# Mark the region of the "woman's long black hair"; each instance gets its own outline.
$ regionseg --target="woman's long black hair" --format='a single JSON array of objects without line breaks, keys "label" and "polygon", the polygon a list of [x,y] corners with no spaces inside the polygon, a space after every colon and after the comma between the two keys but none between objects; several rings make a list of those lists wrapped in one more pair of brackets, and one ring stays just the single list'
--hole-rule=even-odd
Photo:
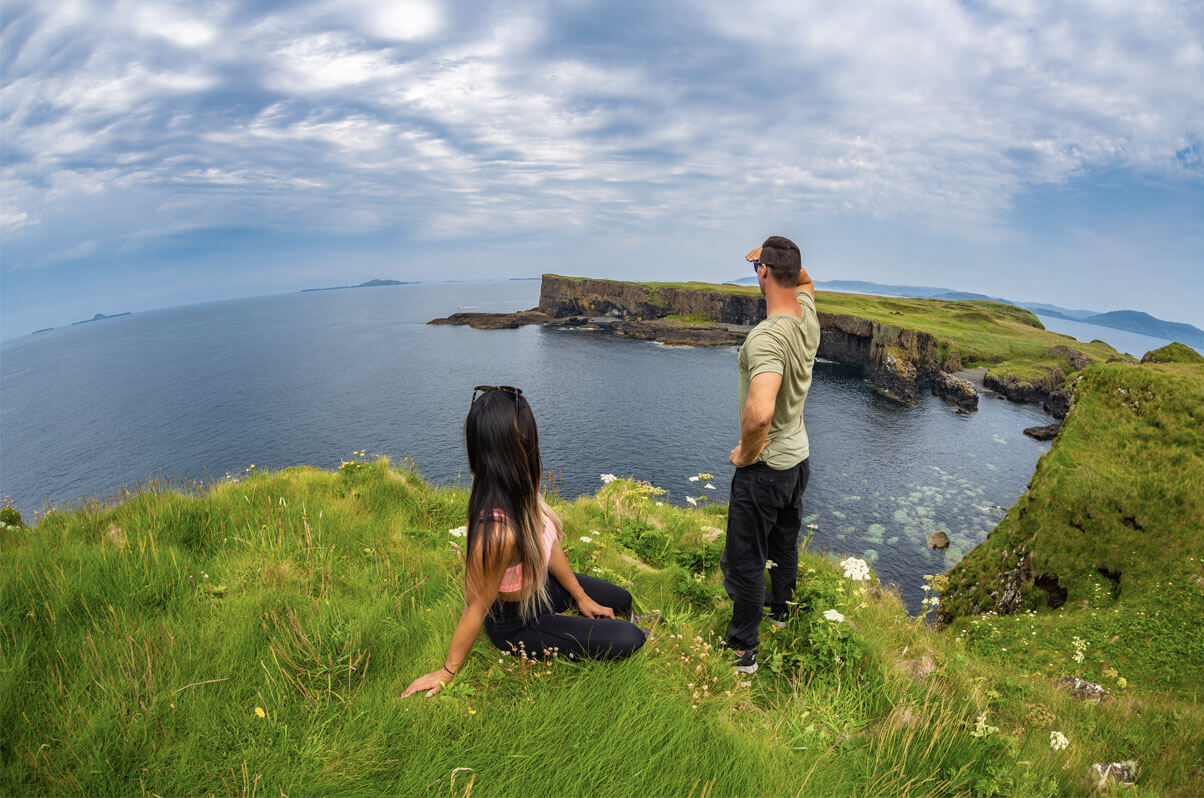
[{"label": "woman's long black hair", "polygon": [[[551,512],[539,493],[542,468],[536,424],[528,402],[522,395],[503,390],[488,390],[475,399],[465,422],[465,434],[469,464],[473,479],[469,500],[466,569],[468,590],[480,592],[480,585],[476,583],[484,574],[484,565],[500,555],[507,521],[514,532],[519,563],[522,567],[522,586],[520,590],[520,612],[528,617],[546,596],[542,544],[545,515]],[[469,565],[475,561],[482,564],[478,573]]]}]

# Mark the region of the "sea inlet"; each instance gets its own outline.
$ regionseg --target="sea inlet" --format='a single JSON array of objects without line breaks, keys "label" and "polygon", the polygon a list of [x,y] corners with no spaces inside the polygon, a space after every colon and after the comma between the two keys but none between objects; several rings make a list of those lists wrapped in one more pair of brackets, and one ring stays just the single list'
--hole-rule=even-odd
[{"label": "sea inlet", "polygon": [[[603,472],[647,480],[667,490],[665,502],[725,502],[732,469],[726,459],[738,436],[736,348],[670,347],[587,330],[532,327],[490,332],[424,323],[463,309],[506,313],[538,304],[538,280],[406,285],[258,297],[153,311],[6,341],[0,349],[0,491],[29,518],[53,506],[68,506],[86,497],[108,498],[150,478],[201,480],[304,464],[332,470],[355,450],[414,460],[425,479],[440,484],[470,483],[461,430],[475,384],[507,384],[522,387],[537,416],[544,460],[560,496],[570,498],[599,489]],[[978,413],[963,415],[933,396],[909,407],[875,392],[854,368],[820,361],[804,414],[811,444],[812,476],[804,501],[813,549],[870,559],[882,580],[896,584],[913,612],[920,607],[922,574],[943,572],[985,537],[1022,492],[1047,444],[1028,439],[1022,429],[1052,421],[1039,409],[983,395]],[[952,544],[942,552],[928,548],[926,536],[944,530]],[[709,484],[688,479],[702,472],[714,475]]]}]

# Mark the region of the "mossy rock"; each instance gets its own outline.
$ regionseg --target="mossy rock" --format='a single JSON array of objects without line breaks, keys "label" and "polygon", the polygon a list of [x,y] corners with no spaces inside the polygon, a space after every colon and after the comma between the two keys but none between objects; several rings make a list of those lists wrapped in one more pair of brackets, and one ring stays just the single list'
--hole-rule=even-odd
[{"label": "mossy rock", "polygon": [[1147,352],[1141,359],[1141,363],[1186,363],[1199,364],[1204,363],[1204,357],[1190,347],[1178,342],[1173,342],[1163,347]]},{"label": "mossy rock", "polygon": [[9,506],[0,507],[0,528],[28,528],[24,522],[19,511],[15,507]]}]

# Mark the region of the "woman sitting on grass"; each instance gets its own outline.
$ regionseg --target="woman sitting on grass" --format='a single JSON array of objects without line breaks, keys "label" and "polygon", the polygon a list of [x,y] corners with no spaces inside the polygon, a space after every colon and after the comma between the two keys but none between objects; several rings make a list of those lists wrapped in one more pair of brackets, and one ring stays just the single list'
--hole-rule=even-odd
[{"label": "woman sitting on grass", "polygon": [[[473,479],[468,508],[465,607],[454,632],[447,657],[440,668],[414,680],[402,694],[403,698],[424,690],[433,697],[457,674],[483,625],[495,646],[516,654],[538,658],[554,651],[566,656],[611,659],[627,656],[642,647],[647,635],[635,625],[613,616],[631,613],[631,593],[608,582],[573,572],[560,544],[560,523],[539,492],[542,469],[536,424],[528,403],[519,389],[506,386],[477,386],[465,426],[468,457]],[[560,615],[575,603],[583,618]]]}]

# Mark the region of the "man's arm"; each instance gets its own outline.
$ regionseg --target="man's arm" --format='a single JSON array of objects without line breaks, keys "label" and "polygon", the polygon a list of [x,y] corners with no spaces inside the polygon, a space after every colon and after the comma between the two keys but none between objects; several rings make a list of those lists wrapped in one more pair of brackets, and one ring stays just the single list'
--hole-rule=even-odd
[{"label": "man's arm", "polygon": [[765,448],[769,445],[768,432],[776,407],[776,398],[782,382],[782,375],[774,372],[763,372],[754,376],[750,382],[749,391],[741,421],[741,441],[732,451],[729,460],[735,466],[744,467],[755,463]]},{"label": "man's arm", "polygon": [[815,286],[813,280],[805,268],[800,265],[800,272],[798,280],[797,290],[805,291],[811,295],[813,300],[815,296]]},{"label": "man's arm", "polygon": [[[797,286],[797,290],[806,291],[814,300],[815,294],[815,286],[813,280],[805,268],[800,265],[800,271]],[[750,262],[755,262],[759,260],[762,249],[758,247],[750,251],[746,256],[746,260]]]}]

